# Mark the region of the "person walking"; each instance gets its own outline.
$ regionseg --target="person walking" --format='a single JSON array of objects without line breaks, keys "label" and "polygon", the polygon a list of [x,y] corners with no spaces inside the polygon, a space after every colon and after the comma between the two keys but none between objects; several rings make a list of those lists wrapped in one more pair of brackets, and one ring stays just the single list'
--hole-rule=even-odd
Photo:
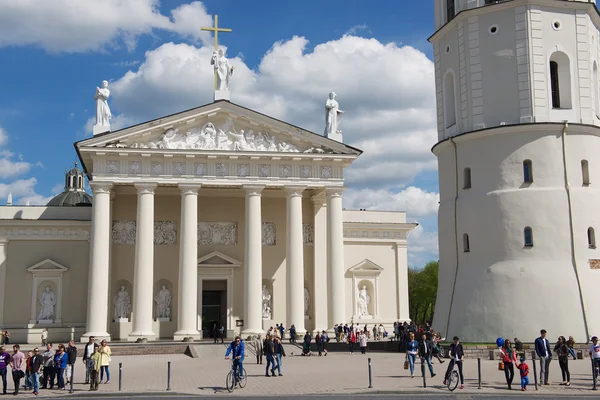
[{"label": "person walking", "polygon": [[224,343],[225,331],[224,325],[221,324],[218,331],[220,340],[221,340],[221,343]]},{"label": "person walking", "polygon": [[436,375],[434,372],[431,361],[431,357],[433,348],[433,343],[427,339],[427,334],[422,334],[422,340],[419,344],[418,349],[418,354],[421,359],[422,364],[423,361],[427,362],[431,377],[435,377]]},{"label": "person walking", "polygon": [[570,386],[570,374],[568,366],[568,360],[570,355],[568,346],[566,338],[564,336],[560,336],[558,339],[554,349],[557,355],[562,376],[563,381],[561,385]]},{"label": "person walking", "polygon": [[110,373],[109,368],[111,360],[111,349],[107,344],[106,340],[102,340],[99,350],[100,356],[100,383],[102,381],[106,372],[106,381],[103,383],[107,384],[110,383]]},{"label": "person walking", "polygon": [[20,350],[20,346],[16,343],[13,347],[13,353],[10,363],[14,385],[14,390],[13,395],[19,395],[20,382],[25,376],[25,371],[26,367],[25,358],[24,354]]},{"label": "person walking", "polygon": [[456,363],[459,371],[460,380],[461,384],[460,388],[464,389],[463,363],[464,359],[464,352],[462,344],[460,342],[459,337],[456,336],[453,338],[453,342],[450,346],[449,353],[451,360],[448,366],[443,383],[445,386]]},{"label": "person walking", "polygon": [[415,339],[414,333],[410,332],[409,337],[409,341],[407,342],[406,359],[408,360],[410,369],[411,377],[414,378],[414,367],[418,350],[418,343]]},{"label": "person walking", "polygon": [[520,372],[521,382],[521,391],[526,391],[527,386],[529,383],[529,368],[526,362],[525,357],[521,357],[520,360],[520,364],[517,365],[517,369],[518,368]]},{"label": "person walking", "polygon": [[[90,335],[88,343],[84,346],[83,356],[83,360],[85,371],[86,371],[85,376],[85,384],[90,383],[90,371],[93,369],[88,365],[91,361],[91,358],[95,351],[99,346],[95,341],[95,337]],[[98,370],[101,368],[98,366]]]},{"label": "person walking", "polygon": [[366,354],[367,342],[368,344],[367,336],[363,333],[365,332],[359,332],[358,337],[359,345],[360,343],[361,354]]},{"label": "person walking", "polygon": [[356,341],[356,335],[354,331],[352,331],[348,333],[347,340],[349,348],[349,353],[353,355],[354,345]]},{"label": "person walking", "polygon": [[267,335],[263,347],[264,347],[265,355],[267,360],[265,372],[265,376],[269,378],[269,369],[271,372],[271,376],[275,376],[275,367],[276,369],[275,360],[275,348],[274,343],[269,335]]},{"label": "person walking", "polygon": [[2,380],[3,392],[4,395],[7,394],[7,370],[10,363],[11,358],[10,354],[5,351],[5,346],[0,346],[0,376]]},{"label": "person walking", "polygon": [[318,330],[315,336],[315,342],[317,349],[318,355],[319,357],[322,356],[322,347],[321,334]]},{"label": "person walking", "polygon": [[517,361],[516,352],[512,347],[509,339],[505,339],[504,343],[500,350],[500,358],[502,359],[504,366],[504,370],[506,382],[510,391],[512,388],[512,383],[514,379],[514,365]]},{"label": "person walking", "polygon": [[290,337],[289,339],[290,343],[296,343],[296,330],[295,325],[292,324],[290,327],[289,331]]},{"label": "person walking", "polygon": [[77,355],[77,346],[76,348],[75,343],[72,339],[67,346],[66,351],[68,356],[68,360],[66,372],[65,377],[66,375],[66,382],[68,385],[71,381],[73,369],[74,364],[75,366]]},{"label": "person walking", "polygon": [[535,351],[540,360],[540,385],[549,385],[549,366],[551,361],[552,355],[550,344],[547,338],[546,339],[547,332],[544,328],[540,332],[540,336],[535,341]]},{"label": "person walking", "polygon": [[262,336],[260,333],[259,335],[254,337],[254,339],[252,343],[256,354],[256,358],[257,364],[262,364],[263,356],[263,347]]},{"label": "person walking", "polygon": [[33,355],[30,361],[31,373],[30,380],[30,384],[33,389],[32,394],[37,395],[39,394],[39,390],[40,374],[42,370],[44,363],[43,356],[39,354],[39,350],[37,347],[33,349]]},{"label": "person walking", "polygon": [[286,356],[280,337],[276,337],[274,343],[274,349],[277,365],[278,376],[283,376],[282,371],[282,358]]}]

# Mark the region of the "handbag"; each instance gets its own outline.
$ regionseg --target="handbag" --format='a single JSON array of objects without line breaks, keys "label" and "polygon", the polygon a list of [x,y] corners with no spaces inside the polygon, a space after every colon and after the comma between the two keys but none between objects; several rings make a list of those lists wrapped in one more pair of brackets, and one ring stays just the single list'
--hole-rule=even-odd
[{"label": "handbag", "polygon": [[409,369],[409,364],[408,360],[405,360],[404,364],[404,368],[405,370]]},{"label": "handbag", "polygon": [[504,363],[503,361],[499,361],[498,366],[498,370],[503,371],[504,369]]}]

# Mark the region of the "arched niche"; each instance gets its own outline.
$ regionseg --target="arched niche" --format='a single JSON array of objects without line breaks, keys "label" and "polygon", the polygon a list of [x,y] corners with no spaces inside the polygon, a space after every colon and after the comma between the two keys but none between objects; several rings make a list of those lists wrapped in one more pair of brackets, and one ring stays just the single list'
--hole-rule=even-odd
[{"label": "arched niche", "polygon": [[[115,322],[129,322],[131,319],[131,315],[133,303],[133,287],[131,282],[127,280],[121,279],[116,282],[116,284],[111,291],[111,295],[110,299],[111,303],[111,319]],[[117,313],[116,307],[117,299],[120,294],[121,287],[124,287],[129,299],[129,308],[126,313],[125,317],[118,318]]]},{"label": "arched niche", "polygon": [[[366,259],[351,267],[347,272],[352,278],[353,307],[354,313],[353,320],[359,322],[379,318],[379,290],[378,286],[379,276],[384,269],[370,260]],[[368,316],[359,312],[359,298],[361,294],[362,286],[366,286],[367,292],[370,297],[370,301],[367,306]]]},{"label": "arched niche", "polygon": [[174,307],[174,295],[173,284],[168,280],[163,279],[156,281],[154,290],[153,305],[155,321],[166,322],[173,320],[176,311]]},{"label": "arched niche", "polygon": [[[269,279],[263,279],[261,288],[262,297],[261,312],[263,320],[270,321],[274,320],[274,303],[273,280]],[[268,295],[271,298],[267,299]]]},{"label": "arched niche", "polygon": [[[59,325],[62,323],[62,312],[63,274],[68,271],[68,268],[48,258],[35,264],[27,269],[33,275],[32,284],[31,311],[30,320],[30,324]],[[45,303],[45,309],[42,314],[42,303]]]}]

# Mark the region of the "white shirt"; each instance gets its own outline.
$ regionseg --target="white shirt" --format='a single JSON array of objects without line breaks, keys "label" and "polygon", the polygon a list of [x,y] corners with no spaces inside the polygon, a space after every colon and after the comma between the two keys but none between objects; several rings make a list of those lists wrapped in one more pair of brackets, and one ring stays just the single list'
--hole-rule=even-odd
[{"label": "white shirt", "polygon": [[93,343],[91,344],[86,345],[86,358],[89,359],[93,353],[94,351],[94,347],[95,347]]},{"label": "white shirt", "polygon": [[427,351],[427,346],[426,342],[423,342],[424,346],[424,352],[426,355]]},{"label": "white shirt", "polygon": [[547,348],[548,350],[549,343],[547,339],[545,338],[543,339],[544,343],[545,357],[548,357],[549,356],[548,352]]},{"label": "white shirt", "polygon": [[592,354],[592,358],[595,359],[600,359],[600,343],[599,343],[595,345],[593,343],[590,347],[590,351]]}]

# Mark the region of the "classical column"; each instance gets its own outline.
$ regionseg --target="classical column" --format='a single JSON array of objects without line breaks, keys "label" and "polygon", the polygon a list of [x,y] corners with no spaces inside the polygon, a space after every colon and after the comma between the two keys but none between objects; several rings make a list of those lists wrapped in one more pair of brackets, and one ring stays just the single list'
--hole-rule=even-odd
[{"label": "classical column", "polygon": [[197,240],[198,218],[198,195],[199,185],[184,185],[179,185],[181,193],[181,211],[179,239],[180,243],[179,261],[178,310],[177,330],[174,335],[174,340],[181,340],[187,337],[192,337],[196,339],[200,339],[200,334],[197,329],[197,304],[198,288],[197,251],[198,247]]},{"label": "classical column", "polygon": [[145,338],[151,340],[156,339],[152,328],[153,322],[153,311],[154,301],[153,297],[154,279],[154,192],[157,185],[153,183],[140,183],[134,185],[137,190],[137,211],[136,234],[133,293],[132,330],[127,340],[134,341],[139,338]]},{"label": "classical column", "polygon": [[88,277],[88,299],[87,310],[86,331],[81,340],[86,342],[90,336],[94,336],[98,339],[111,339],[107,330],[108,320],[109,284],[109,260],[111,224],[110,217],[110,200],[112,183],[93,182],[89,183],[93,193],[92,220],[90,247],[90,263]]},{"label": "classical column", "polygon": [[314,211],[313,246],[313,265],[314,269],[313,278],[312,306],[315,328],[314,333],[328,327],[332,328],[334,326],[328,324],[328,308],[322,305],[328,304],[327,239],[327,212],[325,191],[323,191],[312,196]]},{"label": "classical column", "polygon": [[343,216],[342,199],[343,188],[326,189],[327,199],[327,227],[328,259],[329,303],[329,323],[331,329],[336,323],[348,323],[346,312],[344,266]]},{"label": "classical column", "polygon": [[287,323],[288,327],[294,324],[297,334],[301,337],[306,333],[304,322],[304,272],[302,212],[302,191],[305,189],[301,187],[290,187],[285,189],[287,204],[287,228],[286,251],[287,300]]},{"label": "classical column", "polygon": [[245,274],[244,279],[244,328],[242,332],[244,336],[263,332],[262,325],[262,241],[261,208],[261,193],[265,186],[249,186],[244,187],[246,191],[245,206],[245,246],[244,269]]},{"label": "classical column", "polygon": [[4,239],[0,239],[0,293],[3,293],[0,296],[0,326],[4,326],[3,322],[5,298],[6,294],[6,273],[7,267],[6,263],[7,253],[8,240]]}]

